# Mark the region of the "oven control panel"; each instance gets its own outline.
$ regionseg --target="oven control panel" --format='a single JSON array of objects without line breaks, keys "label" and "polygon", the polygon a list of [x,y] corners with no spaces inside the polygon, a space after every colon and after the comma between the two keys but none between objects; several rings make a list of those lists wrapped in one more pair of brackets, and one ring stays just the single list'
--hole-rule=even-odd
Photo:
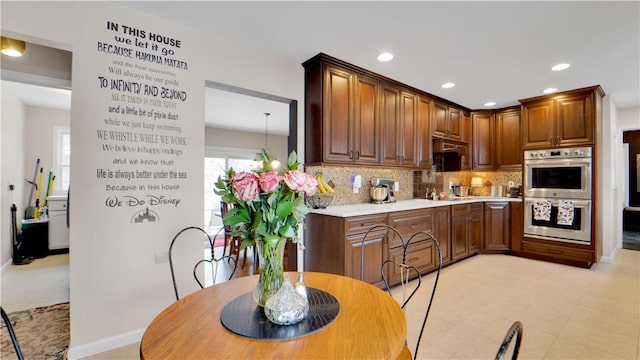
[{"label": "oven control panel", "polygon": [[570,148],[538,150],[529,150],[524,152],[524,160],[543,159],[558,159],[581,158],[592,158],[592,147],[582,147],[580,148]]}]

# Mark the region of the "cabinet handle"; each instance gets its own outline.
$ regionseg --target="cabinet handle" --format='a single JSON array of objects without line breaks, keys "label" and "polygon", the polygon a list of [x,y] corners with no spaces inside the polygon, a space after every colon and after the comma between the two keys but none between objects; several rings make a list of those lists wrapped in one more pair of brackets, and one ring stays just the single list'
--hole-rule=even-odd
[{"label": "cabinet handle", "polygon": [[349,151],[349,157],[350,159],[354,159],[354,153],[351,149],[351,151]]},{"label": "cabinet handle", "polygon": [[360,152],[358,151],[356,151],[356,159],[357,161],[360,157]]}]

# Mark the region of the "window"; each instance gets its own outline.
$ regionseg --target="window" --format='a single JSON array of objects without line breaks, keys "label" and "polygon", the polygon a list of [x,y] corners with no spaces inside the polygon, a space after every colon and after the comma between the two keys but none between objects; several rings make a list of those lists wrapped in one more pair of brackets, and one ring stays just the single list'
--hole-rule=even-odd
[{"label": "window", "polygon": [[230,148],[208,146],[205,151],[204,168],[204,195],[205,199],[204,220],[204,227],[210,233],[215,233],[222,225],[222,220],[220,216],[220,197],[214,193],[215,184],[219,176],[223,176],[231,166],[237,171],[251,170],[258,150],[254,149]]},{"label": "window", "polygon": [[52,194],[66,194],[68,190],[70,182],[70,128],[66,127],[54,127],[53,155],[54,153],[53,162],[53,174],[55,177],[53,184]]}]

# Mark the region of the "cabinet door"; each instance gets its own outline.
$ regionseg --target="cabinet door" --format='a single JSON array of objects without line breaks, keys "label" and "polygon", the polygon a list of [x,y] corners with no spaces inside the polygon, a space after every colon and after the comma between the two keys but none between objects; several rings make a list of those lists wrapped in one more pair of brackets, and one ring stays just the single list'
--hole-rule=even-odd
[{"label": "cabinet door", "polygon": [[520,109],[508,111],[500,112],[496,114],[496,164],[498,170],[522,170],[522,152],[520,144]]},{"label": "cabinet door", "polygon": [[443,259],[443,264],[451,263],[450,248],[450,214],[450,207],[448,206],[435,207],[434,234],[436,238],[440,245],[441,250]]},{"label": "cabinet door", "polygon": [[472,121],[471,116],[472,115],[463,113],[462,128],[462,142],[469,143],[473,142],[472,141]]},{"label": "cabinet door", "polygon": [[490,251],[499,251],[503,252],[509,250],[510,219],[509,202],[488,202],[484,204],[485,211],[484,218],[484,235],[483,250]]},{"label": "cabinet door", "polygon": [[397,140],[400,132],[400,92],[398,88],[388,84],[381,84],[381,111],[380,109],[382,131],[381,136],[382,141],[381,146],[382,153],[381,158],[381,164],[395,166],[398,162],[399,157]]},{"label": "cabinet door", "polygon": [[467,216],[452,216],[451,221],[451,257],[454,261],[461,258],[465,257],[469,252],[468,233],[468,220]]},{"label": "cabinet door", "polygon": [[411,93],[403,92],[401,96],[401,119],[400,126],[401,128],[399,133],[400,137],[397,139],[399,147],[399,164],[400,164],[406,167],[414,168],[419,166],[418,159],[418,138],[419,132],[417,112],[417,96]]},{"label": "cabinet door", "polygon": [[[414,266],[418,269],[423,276],[427,273],[435,269],[437,265],[437,260],[435,256],[435,246],[432,241],[420,241],[415,243],[412,242],[407,249],[406,258],[407,265]],[[400,284],[402,275],[398,266],[389,265],[385,267],[385,274],[390,284]],[[398,263],[402,263],[403,259],[402,247],[391,249],[389,255],[389,259],[396,261]],[[412,278],[418,276],[413,271],[408,275]]]},{"label": "cabinet door", "polygon": [[420,97],[418,101],[417,114],[419,130],[419,137],[418,141],[419,153],[419,167],[423,169],[430,169],[433,163],[431,128],[431,113],[433,106],[433,102],[431,99]]},{"label": "cabinet door", "polygon": [[479,171],[490,171],[495,170],[495,143],[494,139],[495,127],[495,119],[492,112],[479,112],[472,114],[473,128],[473,139],[472,143],[473,149],[473,164],[472,169]]},{"label": "cabinet door", "polygon": [[379,135],[380,131],[378,123],[377,109],[378,89],[378,81],[364,76],[357,76],[354,110],[355,110],[353,126],[354,130],[354,137],[353,158],[357,164],[369,164],[374,165],[378,164],[379,142]]},{"label": "cabinet door", "polygon": [[484,234],[483,231],[483,212],[482,211],[478,212],[473,212],[469,214],[469,253],[471,254],[479,252],[483,239]]},{"label": "cabinet door", "polygon": [[437,102],[434,102],[434,115],[432,124],[433,126],[433,135],[441,137],[446,137],[448,134],[448,106]]},{"label": "cabinet door", "polygon": [[511,202],[510,205],[510,238],[511,240],[510,245],[510,249],[516,251],[521,251],[522,241],[523,235],[524,219],[523,210],[524,210],[522,202]]},{"label": "cabinet door", "polygon": [[323,128],[325,139],[324,146],[324,155],[323,160],[329,162],[342,162],[351,163],[353,155],[351,145],[351,118],[352,120],[350,99],[352,91],[353,74],[327,65],[325,73],[324,104],[323,103],[324,123]]},{"label": "cabinet door", "polygon": [[557,140],[556,145],[590,145],[594,144],[594,136],[593,91],[588,94],[579,94],[572,96],[557,99]]},{"label": "cabinet door", "polygon": [[[364,245],[364,276],[362,280],[366,282],[380,287],[384,285],[381,273],[381,268],[382,264],[386,259],[387,249],[386,240],[386,232],[373,232],[368,235]],[[345,266],[345,275],[357,279],[361,279],[361,274],[362,255],[361,251],[362,247],[362,241],[364,234],[359,234],[355,235],[350,235],[346,237],[346,244],[345,255],[346,259]]]},{"label": "cabinet door", "polygon": [[462,140],[462,134],[463,128],[462,124],[463,116],[462,111],[458,109],[449,107],[448,112],[449,117],[448,120],[449,124],[448,125],[449,133],[448,137],[453,140]]},{"label": "cabinet door", "polygon": [[522,134],[523,148],[529,148],[552,147],[555,141],[554,100],[545,100],[522,104],[522,110]]},{"label": "cabinet door", "polygon": [[[388,221],[389,225],[395,228],[406,241],[414,234],[420,231],[433,232],[434,226],[434,211],[431,207],[427,209],[414,210],[391,213]],[[394,232],[390,232],[388,241],[389,249],[402,246],[402,242]],[[425,239],[425,236],[416,236],[415,241]]]}]

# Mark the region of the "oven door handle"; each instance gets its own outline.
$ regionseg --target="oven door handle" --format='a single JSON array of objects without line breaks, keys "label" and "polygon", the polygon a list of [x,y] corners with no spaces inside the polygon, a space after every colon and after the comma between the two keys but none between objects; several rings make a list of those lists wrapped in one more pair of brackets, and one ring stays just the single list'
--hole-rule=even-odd
[{"label": "oven door handle", "polygon": [[529,199],[525,199],[525,204],[532,205],[535,201],[540,200],[550,200],[552,204],[552,206],[558,206],[558,202],[561,200],[569,200],[573,201],[575,206],[578,207],[587,207],[591,206],[591,202],[590,200],[578,199],[569,199],[571,198],[563,199],[547,199],[537,198],[533,199],[531,198],[527,198]]}]

